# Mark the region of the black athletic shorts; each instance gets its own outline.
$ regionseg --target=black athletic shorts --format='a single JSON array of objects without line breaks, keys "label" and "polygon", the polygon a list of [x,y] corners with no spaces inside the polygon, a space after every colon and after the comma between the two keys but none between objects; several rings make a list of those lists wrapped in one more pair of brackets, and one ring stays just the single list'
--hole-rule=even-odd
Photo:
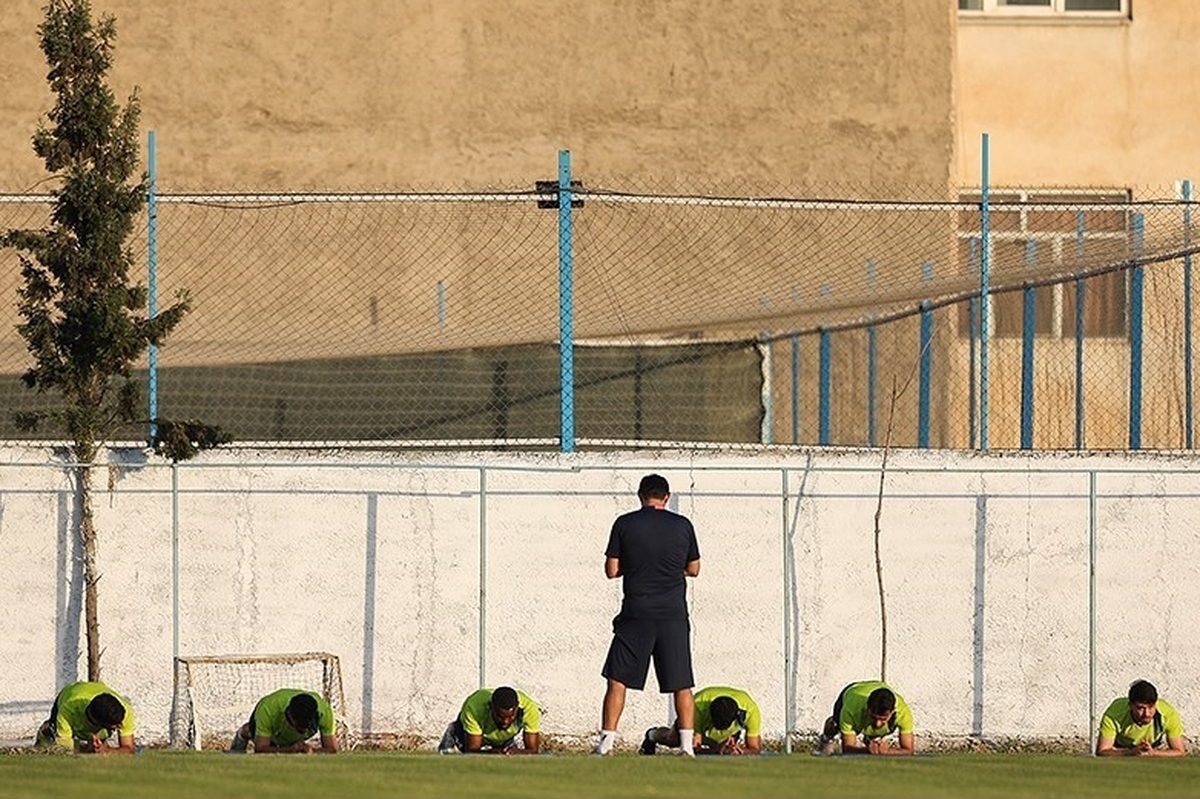
[{"label": "black athletic shorts", "polygon": [[652,658],[661,693],[670,693],[695,686],[694,682],[690,644],[690,624],[688,619],[628,619],[619,615],[613,619],[613,639],[601,674],[636,690],[644,689],[650,663]]}]

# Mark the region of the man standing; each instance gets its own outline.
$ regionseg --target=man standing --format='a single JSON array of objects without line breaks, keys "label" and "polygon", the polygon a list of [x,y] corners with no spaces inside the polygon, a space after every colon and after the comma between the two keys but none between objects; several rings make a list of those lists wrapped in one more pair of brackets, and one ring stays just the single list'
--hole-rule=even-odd
[{"label": "man standing", "polygon": [[[857,754],[897,756],[913,755],[915,750],[912,713],[905,701],[886,684],[879,681],[862,681],[849,684],[841,691],[834,704],[832,715],[826,720],[818,751],[822,754],[835,754],[840,733],[841,752],[846,755]],[[889,743],[888,738],[893,732],[898,733],[898,747]]]},{"label": "man standing", "polygon": [[[727,755],[760,754],[762,750],[761,727],[761,713],[758,705],[746,691],[734,688],[714,686],[701,689],[694,694],[695,722],[693,741],[697,751],[702,754]],[[681,740],[677,724],[670,727],[653,727],[647,730],[639,752],[644,755],[655,755],[658,746],[681,747]]]},{"label": "man standing", "polygon": [[[446,754],[455,752],[476,753],[487,751],[502,754],[538,754],[540,750],[540,708],[529,696],[509,686],[501,686],[493,690],[484,688],[473,692],[464,702],[458,716],[447,728],[439,745],[439,753]],[[517,745],[517,734],[522,735],[523,748]]]},{"label": "man standing", "polygon": [[[134,715],[128,703],[114,691],[100,682],[76,682],[63,687],[53,703],[49,717],[39,728],[36,739],[37,745],[72,747],[75,752],[97,754],[136,753]],[[119,746],[113,747],[106,743],[113,733],[117,733]]]},{"label": "man standing", "polygon": [[1178,757],[1186,754],[1186,741],[1180,716],[1170,704],[1159,698],[1156,687],[1147,681],[1139,680],[1131,684],[1127,697],[1113,700],[1102,717],[1097,740],[1096,756],[1139,756]]},{"label": "man standing", "polygon": [[[248,743],[253,742],[255,753],[291,753],[310,754],[316,751],[331,754],[339,752],[339,743],[335,733],[336,721],[329,703],[317,693],[293,688],[283,688],[266,695],[257,702],[250,718],[236,733],[231,746],[231,752],[246,752]],[[321,747],[317,749],[307,741],[319,733]]]},{"label": "man standing", "polygon": [[670,495],[667,479],[652,473],[641,480],[638,491],[641,509],[619,516],[613,524],[606,552],[605,572],[608,579],[623,578],[623,600],[620,612],[613,620],[613,639],[601,674],[608,680],[602,711],[602,730],[593,752],[600,755],[611,755],[615,743],[619,721],[624,707],[627,688],[643,689],[652,657],[661,693],[673,693],[682,754],[694,757],[694,721],[693,676],[685,578],[699,575],[700,557],[695,531],[690,520],[665,508]]}]

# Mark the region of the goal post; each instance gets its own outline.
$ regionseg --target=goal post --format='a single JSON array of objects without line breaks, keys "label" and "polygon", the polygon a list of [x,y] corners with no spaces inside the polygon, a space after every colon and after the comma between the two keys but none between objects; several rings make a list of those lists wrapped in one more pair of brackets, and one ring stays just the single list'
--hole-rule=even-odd
[{"label": "goal post", "polygon": [[296,688],[317,692],[330,704],[335,717],[336,733],[342,749],[351,746],[339,656],[324,652],[301,653],[200,655],[176,657],[170,731],[170,747],[180,749],[228,748],[235,731],[249,719],[256,703],[265,695],[281,688]]}]

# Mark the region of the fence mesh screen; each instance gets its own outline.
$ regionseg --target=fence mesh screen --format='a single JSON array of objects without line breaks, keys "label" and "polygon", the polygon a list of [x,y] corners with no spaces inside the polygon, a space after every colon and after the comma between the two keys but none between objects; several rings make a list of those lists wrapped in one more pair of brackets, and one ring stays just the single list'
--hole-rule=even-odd
[{"label": "fence mesh screen", "polygon": [[[1131,350],[1142,349],[1143,447],[1179,448],[1187,437],[1190,380],[1187,281],[1191,246],[1189,205],[1166,191],[996,191],[991,198],[986,248],[979,194],[878,200],[866,192],[806,192],[795,197],[713,196],[588,187],[585,179],[571,214],[571,307],[575,340],[575,431],[581,443],[624,445],[640,442],[781,443],[969,447],[978,443],[981,309],[987,309],[991,445],[1020,446],[1028,354],[1032,352],[1035,448],[1127,447],[1131,414]],[[195,308],[158,353],[159,415],[218,423],[241,441],[336,442],[555,446],[560,432],[560,233],[558,208],[538,207],[545,195],[523,189],[471,194],[159,194],[154,258],[160,303],[186,288]],[[20,277],[14,252],[0,252],[0,397],[9,410],[46,404],[19,384],[29,360],[16,329],[15,299]],[[51,197],[0,196],[0,229],[39,227],[47,223]],[[988,268],[992,292],[985,307],[978,300],[982,268]],[[129,245],[149,265],[150,238],[142,235]],[[21,438],[5,413],[0,436]],[[1144,296],[1143,325],[1130,305]]]}]

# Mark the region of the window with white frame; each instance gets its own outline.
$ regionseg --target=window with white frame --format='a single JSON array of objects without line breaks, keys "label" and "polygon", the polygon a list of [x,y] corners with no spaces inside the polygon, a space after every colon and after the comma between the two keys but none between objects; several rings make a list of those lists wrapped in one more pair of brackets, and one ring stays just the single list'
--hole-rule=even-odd
[{"label": "window with white frame", "polygon": [[1027,16],[1093,17],[1116,18],[1129,17],[1130,0],[958,0],[958,9],[966,16],[1006,16],[1010,17]]},{"label": "window with white frame", "polygon": [[[1120,258],[1130,240],[1132,227],[1131,194],[1128,190],[1072,191],[1003,190],[989,192],[989,262],[994,285],[1011,284],[1025,269],[1034,277],[1072,272],[1078,265],[1092,265]],[[1127,334],[1128,275],[1125,269],[1087,276],[1084,280],[1083,331],[1085,338],[1124,338]],[[1076,282],[1072,281],[1034,288],[1034,335],[1067,340],[1075,336],[1077,312]],[[1024,290],[1009,290],[990,296],[989,318],[991,334],[998,338],[1018,338],[1024,330]],[[961,264],[969,273],[979,274],[982,258],[981,211],[960,211],[958,218],[958,247]],[[960,303],[958,333],[965,338],[972,330],[968,303]],[[980,203],[980,193],[963,193],[959,202]]]}]

